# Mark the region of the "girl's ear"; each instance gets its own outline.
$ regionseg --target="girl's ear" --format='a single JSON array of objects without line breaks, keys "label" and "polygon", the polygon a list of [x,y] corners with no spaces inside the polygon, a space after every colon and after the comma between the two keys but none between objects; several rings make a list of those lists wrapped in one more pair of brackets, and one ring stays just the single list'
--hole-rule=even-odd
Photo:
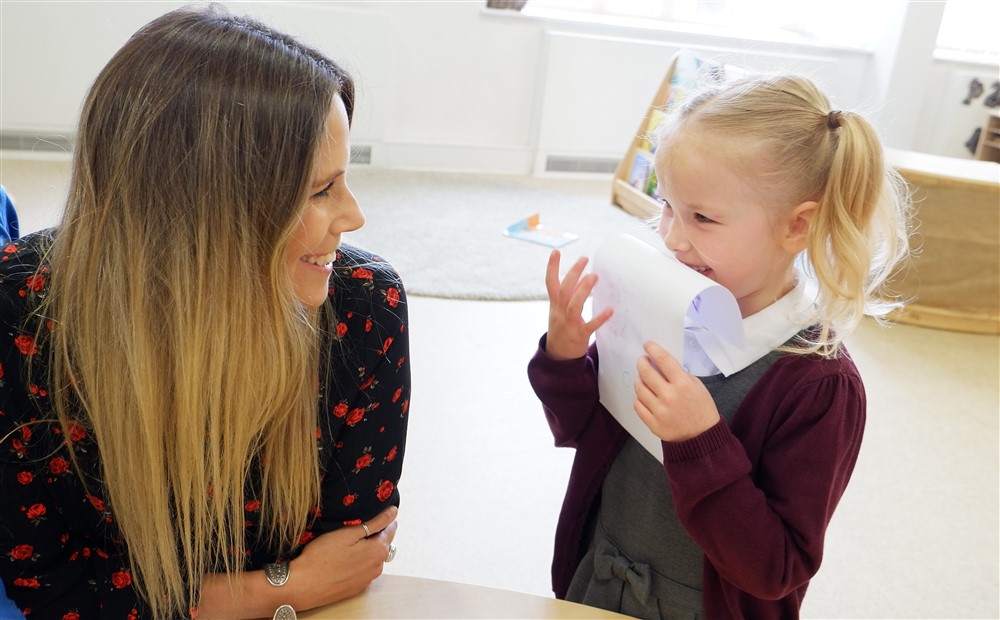
[{"label": "girl's ear", "polygon": [[808,243],[811,221],[818,208],[818,203],[814,201],[807,201],[800,204],[789,213],[786,220],[786,227],[782,246],[791,253],[796,254],[806,249]]}]

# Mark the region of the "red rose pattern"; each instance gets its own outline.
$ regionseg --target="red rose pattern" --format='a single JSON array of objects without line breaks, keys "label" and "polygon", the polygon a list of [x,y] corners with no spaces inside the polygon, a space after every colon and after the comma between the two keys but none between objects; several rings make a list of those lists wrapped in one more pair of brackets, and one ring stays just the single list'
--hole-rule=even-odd
[{"label": "red rose pattern", "polygon": [[102,512],[105,510],[105,506],[103,500],[90,494],[86,494],[86,498],[90,503],[97,511]]},{"label": "red rose pattern", "polygon": [[26,544],[20,544],[11,549],[9,553],[10,557],[14,560],[29,560],[33,555],[33,546]]},{"label": "red rose pattern", "polygon": [[45,279],[44,275],[38,274],[34,274],[27,277],[25,281],[26,287],[36,292],[40,291],[44,288],[45,284]]},{"label": "red rose pattern", "polygon": [[399,292],[397,288],[391,287],[386,292],[386,300],[390,307],[395,308],[398,306],[400,300],[399,296]]},{"label": "red rose pattern", "polygon": [[348,426],[354,426],[360,422],[364,419],[365,410],[361,408],[355,408],[348,414],[347,421]]},{"label": "red rose pattern", "polygon": [[68,462],[62,457],[55,457],[49,461],[49,471],[54,475],[60,475],[66,473],[68,470]]},{"label": "red rose pattern", "polygon": [[383,481],[379,486],[376,492],[378,499],[383,502],[387,501],[391,496],[394,489],[394,484],[390,481]]},{"label": "red rose pattern", "polygon": [[70,427],[70,437],[73,442],[79,442],[87,437],[87,433],[84,427],[81,424],[73,422]]},{"label": "red rose pattern", "polygon": [[25,355],[33,355],[38,353],[39,351],[36,346],[34,338],[25,334],[14,337],[14,344],[21,353]]},{"label": "red rose pattern", "polygon": [[355,465],[354,471],[356,472],[362,469],[366,468],[371,465],[373,459],[371,453],[367,453],[357,459]]},{"label": "red rose pattern", "polygon": [[46,508],[43,504],[37,503],[26,509],[26,515],[28,519],[34,520],[38,519],[42,517],[46,514]]},{"label": "red rose pattern", "polygon": [[131,574],[127,571],[119,571],[111,574],[111,584],[117,589],[122,589],[131,585],[132,581]]}]

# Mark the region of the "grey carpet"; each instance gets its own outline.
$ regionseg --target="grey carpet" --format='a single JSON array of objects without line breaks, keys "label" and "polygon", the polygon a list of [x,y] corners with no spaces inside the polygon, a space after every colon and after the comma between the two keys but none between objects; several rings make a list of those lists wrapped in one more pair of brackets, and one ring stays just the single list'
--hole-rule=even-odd
[{"label": "grey carpet", "polygon": [[593,181],[581,182],[591,191],[563,191],[573,181],[481,174],[387,170],[354,166],[349,173],[349,183],[368,219],[363,229],[346,235],[343,241],[369,249],[389,260],[399,270],[409,294],[456,299],[507,300],[545,299],[544,273],[551,248],[504,236],[503,231],[511,224],[538,211],[544,226],[576,233],[579,239],[561,248],[563,272],[579,255],[591,256],[606,238],[623,232],[656,242],[649,226],[610,203],[610,181],[606,191],[598,192]]}]

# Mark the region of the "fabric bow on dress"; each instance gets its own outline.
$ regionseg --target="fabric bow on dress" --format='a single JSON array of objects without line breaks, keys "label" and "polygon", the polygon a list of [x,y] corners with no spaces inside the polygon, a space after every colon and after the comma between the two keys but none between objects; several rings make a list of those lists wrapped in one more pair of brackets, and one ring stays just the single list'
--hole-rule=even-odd
[{"label": "fabric bow on dress", "polygon": [[595,577],[602,581],[609,581],[615,579],[628,584],[631,588],[633,594],[640,604],[646,605],[651,593],[651,575],[650,568],[647,564],[633,562],[625,556],[620,554],[617,548],[602,539],[598,544],[594,559]]}]

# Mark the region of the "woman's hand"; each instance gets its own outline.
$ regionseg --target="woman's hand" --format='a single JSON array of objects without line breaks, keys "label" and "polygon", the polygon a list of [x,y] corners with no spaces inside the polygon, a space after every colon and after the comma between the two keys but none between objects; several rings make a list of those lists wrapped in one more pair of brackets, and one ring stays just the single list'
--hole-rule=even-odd
[{"label": "woman's hand", "polygon": [[371,534],[368,538],[362,525],[341,528],[324,534],[309,542],[298,557],[289,564],[289,581],[283,588],[294,587],[292,599],[298,601],[297,610],[305,610],[343,600],[361,592],[375,579],[380,576],[397,528],[396,517],[399,510],[392,505],[365,524]]},{"label": "woman's hand", "polygon": [[584,304],[597,282],[597,275],[593,273],[580,277],[588,261],[586,257],[580,258],[570,269],[560,283],[559,276],[560,252],[553,249],[548,262],[546,276],[546,287],[550,303],[548,333],[546,340],[546,354],[558,360],[575,359],[584,356],[588,349],[591,335],[611,317],[613,310],[609,308],[603,310],[589,321],[584,320],[582,314]]},{"label": "woman's hand", "polygon": [[228,574],[207,574],[203,579],[198,618],[210,620],[236,618],[270,618],[281,604],[289,604],[298,612],[329,604],[348,598],[362,591],[381,573],[397,528],[396,517],[399,510],[394,506],[388,508],[365,524],[372,535],[368,538],[362,525],[341,528],[321,535],[309,542],[298,557],[290,563],[288,582],[279,587],[270,586],[262,570],[242,573],[242,580],[233,588]]},{"label": "woman's hand", "polygon": [[647,342],[644,346],[647,355],[640,357],[637,363],[638,376],[635,382],[636,401],[633,408],[646,426],[663,441],[681,441],[693,438],[717,424],[720,417],[715,403],[707,389],[699,379],[685,371],[675,358],[662,347],[652,342]]}]

